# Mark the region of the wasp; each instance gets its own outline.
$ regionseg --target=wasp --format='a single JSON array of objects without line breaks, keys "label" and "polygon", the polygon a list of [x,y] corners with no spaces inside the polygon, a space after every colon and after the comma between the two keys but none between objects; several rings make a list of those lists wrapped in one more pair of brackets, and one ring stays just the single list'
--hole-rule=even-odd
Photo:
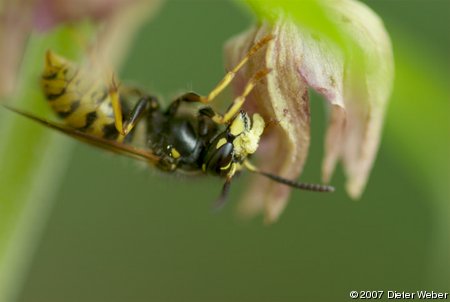
[{"label": "wasp", "polygon": [[216,112],[208,104],[229,85],[237,73],[256,52],[272,40],[273,36],[267,35],[253,45],[237,65],[231,69],[209,94],[204,97],[191,91],[181,95],[164,108],[156,97],[136,88],[117,84],[113,76],[109,86],[99,77],[88,76],[93,71],[80,68],[72,62],[50,51],[46,53],[44,70],[41,79],[43,91],[50,106],[63,122],[57,123],[40,118],[32,114],[15,109],[8,108],[18,113],[48,127],[59,131],[91,145],[144,161],[166,172],[182,171],[216,175],[225,179],[219,198],[216,202],[216,206],[220,207],[226,199],[232,179],[241,171],[245,170],[265,176],[276,182],[298,189],[322,192],[329,192],[335,189],[330,186],[297,182],[259,169],[251,163],[249,158],[256,152],[266,125],[261,115],[255,113],[251,116],[242,109],[245,100],[257,83],[271,71],[267,68],[262,68],[248,81],[241,94],[231,104],[223,114]]}]

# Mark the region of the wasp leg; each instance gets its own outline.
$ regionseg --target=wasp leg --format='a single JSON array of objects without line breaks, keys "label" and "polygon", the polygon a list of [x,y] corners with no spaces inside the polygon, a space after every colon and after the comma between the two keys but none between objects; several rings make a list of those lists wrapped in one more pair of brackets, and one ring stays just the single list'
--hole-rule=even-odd
[{"label": "wasp leg", "polygon": [[123,115],[122,106],[120,100],[119,92],[119,88],[115,80],[115,78],[113,74],[111,84],[109,88],[109,94],[113,110],[115,123],[115,126],[117,130],[121,136],[125,136],[125,134],[123,124]]},{"label": "wasp leg", "polygon": [[224,115],[214,112],[214,115],[210,115],[211,119],[215,122],[219,124],[225,124],[231,121],[235,115],[239,112],[247,97],[259,81],[265,77],[272,69],[266,68],[259,71],[250,79],[246,85],[242,94],[236,98],[235,98],[233,102],[227,110]]},{"label": "wasp leg", "polygon": [[149,110],[152,111],[156,110],[159,106],[157,99],[155,97],[147,95],[143,95],[138,101],[136,105],[135,105],[127,118],[123,123],[124,135],[128,134],[134,127],[141,118],[147,114]]},{"label": "wasp leg", "polygon": [[114,115],[115,125],[117,130],[120,134],[122,140],[134,127],[137,123],[149,110],[153,111],[159,108],[159,104],[156,97],[152,96],[142,93],[139,89],[127,87],[121,88],[124,94],[135,94],[139,96],[139,100],[133,108],[128,116],[124,121],[123,117],[123,113],[118,86],[113,78],[109,93],[113,109]]},{"label": "wasp leg", "polygon": [[149,111],[151,112],[159,109],[159,103],[156,97],[142,92],[141,90],[135,87],[125,86],[120,88],[120,95],[126,96],[131,95],[135,95],[139,97],[138,101],[131,111],[128,116],[123,122],[123,126],[125,135],[129,133],[134,127],[141,118],[146,115]]},{"label": "wasp leg", "polygon": [[174,108],[178,105],[173,103],[182,101],[187,102],[196,102],[207,103],[211,102],[214,98],[224,90],[234,78],[237,72],[248,62],[249,58],[255,54],[259,50],[275,37],[269,33],[260,40],[254,44],[246,54],[242,60],[230,71],[223,78],[210,93],[206,96],[201,96],[193,92],[189,92],[183,95],[174,101],[171,105],[174,105]]},{"label": "wasp leg", "polygon": [[[265,68],[254,74],[254,75],[247,83],[242,94],[236,98],[234,100],[230,107],[227,110],[224,115],[222,115],[214,111],[211,107],[207,107],[200,109],[199,113],[208,117],[212,119],[216,123],[221,124],[225,124],[232,120],[234,116],[238,113],[245,101],[247,97],[259,81],[263,79],[272,69]],[[192,92],[189,92],[181,96],[171,103],[168,109],[168,114],[175,114],[181,102],[200,102],[201,96],[198,95]]]},{"label": "wasp leg", "polygon": [[209,103],[219,94],[226,88],[233,79],[238,71],[247,63],[251,56],[252,56],[275,37],[271,33],[262,38],[251,47],[244,57],[232,70],[227,73],[224,77],[216,86],[206,97],[200,95],[199,101],[203,103]]}]

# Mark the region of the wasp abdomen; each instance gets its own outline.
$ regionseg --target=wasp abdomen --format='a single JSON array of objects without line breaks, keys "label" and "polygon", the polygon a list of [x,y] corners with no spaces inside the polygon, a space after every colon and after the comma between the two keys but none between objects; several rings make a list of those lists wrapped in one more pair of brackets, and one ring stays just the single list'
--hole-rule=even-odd
[{"label": "wasp abdomen", "polygon": [[41,80],[43,89],[48,101],[52,108],[59,117],[63,119],[65,124],[70,127],[90,134],[109,139],[115,139],[119,133],[110,125],[114,126],[114,116],[107,87],[100,75],[92,74],[91,69],[83,68],[78,68],[77,65],[57,55],[50,51],[47,51],[45,65]]}]

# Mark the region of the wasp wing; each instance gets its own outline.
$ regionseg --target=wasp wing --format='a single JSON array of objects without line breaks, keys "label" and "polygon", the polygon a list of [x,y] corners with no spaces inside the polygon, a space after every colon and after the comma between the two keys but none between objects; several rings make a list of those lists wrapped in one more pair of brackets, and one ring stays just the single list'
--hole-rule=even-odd
[{"label": "wasp wing", "polygon": [[136,159],[141,160],[155,164],[159,161],[159,157],[146,150],[111,140],[107,140],[103,138],[86,133],[73,128],[67,127],[66,125],[53,122],[46,120],[29,113],[3,105],[7,109],[28,118],[45,126],[63,133],[85,143],[110,151]]}]

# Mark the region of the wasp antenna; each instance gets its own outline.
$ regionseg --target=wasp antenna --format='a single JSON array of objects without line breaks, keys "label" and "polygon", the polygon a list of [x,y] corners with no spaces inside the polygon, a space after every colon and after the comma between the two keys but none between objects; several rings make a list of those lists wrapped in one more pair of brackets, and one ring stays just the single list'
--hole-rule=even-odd
[{"label": "wasp antenna", "polygon": [[334,192],[334,187],[326,185],[316,184],[306,183],[302,183],[283,178],[277,175],[261,171],[256,171],[256,173],[260,174],[270,179],[283,184],[287,185],[291,187],[300,189],[305,190],[317,192]]},{"label": "wasp antenna", "polygon": [[297,182],[292,180],[286,179],[280,176],[265,172],[258,169],[247,161],[243,163],[249,171],[262,175],[272,180],[286,185],[295,188],[309,191],[320,192],[333,192],[336,190],[333,186],[317,184],[303,183]]}]

